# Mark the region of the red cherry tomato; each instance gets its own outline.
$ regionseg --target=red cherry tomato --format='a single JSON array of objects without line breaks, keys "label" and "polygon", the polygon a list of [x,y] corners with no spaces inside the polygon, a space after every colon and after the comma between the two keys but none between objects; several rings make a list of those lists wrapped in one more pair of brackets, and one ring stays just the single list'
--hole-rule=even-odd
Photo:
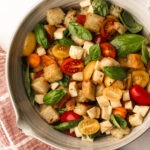
[{"label": "red cherry tomato", "polygon": [[94,36],[93,41],[95,43],[100,43],[105,42],[104,36],[103,38],[100,34],[98,34]]},{"label": "red cherry tomato", "polygon": [[82,60],[72,59],[73,58],[69,58],[65,59],[62,63],[60,67],[61,71],[66,74],[71,76],[73,74],[77,72],[81,72],[83,70],[84,66],[84,65]]},{"label": "red cherry tomato", "polygon": [[82,25],[84,25],[84,24],[86,20],[86,15],[78,15],[77,18],[77,22]]},{"label": "red cherry tomato", "polygon": [[138,85],[134,85],[130,90],[130,95],[131,97],[137,104],[142,105],[150,105],[150,95],[145,89]]},{"label": "red cherry tomato", "polygon": [[43,76],[44,74],[43,70],[41,71],[40,71],[35,74],[35,78],[38,78]]},{"label": "red cherry tomato", "polygon": [[77,114],[72,111],[68,111],[64,112],[61,116],[60,119],[61,122],[68,122],[80,119],[81,117],[81,116]]},{"label": "red cherry tomato", "polygon": [[67,130],[63,133],[67,133],[65,134],[69,135],[73,137],[77,137],[76,136],[75,132],[70,133],[70,132],[71,131]]},{"label": "red cherry tomato", "polygon": [[116,30],[114,28],[114,23],[116,20],[112,18],[106,18],[102,24],[100,30],[100,34],[105,38],[108,40],[112,40],[117,34]]},{"label": "red cherry tomato", "polygon": [[116,51],[114,47],[109,43],[105,42],[106,43],[101,43],[100,46],[102,54],[104,57],[110,57],[115,58],[116,56]]}]

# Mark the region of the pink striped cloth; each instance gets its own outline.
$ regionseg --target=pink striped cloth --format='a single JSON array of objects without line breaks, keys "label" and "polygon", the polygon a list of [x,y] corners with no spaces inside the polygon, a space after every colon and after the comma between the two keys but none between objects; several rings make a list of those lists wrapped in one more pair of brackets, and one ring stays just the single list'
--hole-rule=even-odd
[{"label": "pink striped cloth", "polygon": [[0,48],[0,150],[23,150],[55,150],[55,148],[53,148],[45,144],[34,138],[26,136],[26,135],[19,130],[16,126],[16,118],[9,96],[6,85],[5,73],[6,75],[5,68],[6,56],[6,52]]}]

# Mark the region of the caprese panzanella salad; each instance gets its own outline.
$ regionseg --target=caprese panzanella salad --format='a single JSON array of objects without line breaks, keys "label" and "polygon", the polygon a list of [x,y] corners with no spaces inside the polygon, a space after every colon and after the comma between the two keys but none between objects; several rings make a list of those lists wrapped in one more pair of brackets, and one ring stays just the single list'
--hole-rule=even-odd
[{"label": "caprese panzanella salad", "polygon": [[146,115],[149,111],[150,99],[150,49],[148,45],[148,38],[142,35],[143,26],[135,20],[131,14],[125,10],[105,0],[81,0],[79,9],[75,9],[71,8],[66,11],[61,8],[51,8],[46,11],[46,20],[38,23],[33,30],[28,32],[25,38],[23,49],[23,58],[24,62],[23,73],[26,92],[32,104],[38,105],[39,111],[39,115],[55,129],[59,131],[76,137],[80,137],[86,141],[93,141],[95,138],[107,135],[111,135],[119,139],[129,134],[133,128],[142,124]]}]

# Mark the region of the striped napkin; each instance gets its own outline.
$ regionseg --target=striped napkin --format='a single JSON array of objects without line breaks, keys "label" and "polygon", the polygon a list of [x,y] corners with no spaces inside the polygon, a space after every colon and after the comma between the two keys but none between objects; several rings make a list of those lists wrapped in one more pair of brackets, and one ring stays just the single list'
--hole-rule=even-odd
[{"label": "striped napkin", "polygon": [[16,126],[16,118],[15,113],[13,109],[9,95],[7,90],[6,83],[6,74],[5,69],[6,55],[6,51],[2,50],[2,48],[0,48],[0,150],[57,150],[45,144],[34,138],[26,136],[26,135],[19,130]]}]

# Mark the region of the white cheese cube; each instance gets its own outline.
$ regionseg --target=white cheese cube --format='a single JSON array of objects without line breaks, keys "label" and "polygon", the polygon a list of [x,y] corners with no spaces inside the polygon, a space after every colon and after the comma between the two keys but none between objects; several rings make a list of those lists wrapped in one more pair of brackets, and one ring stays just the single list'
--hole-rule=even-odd
[{"label": "white cheese cube", "polygon": [[143,119],[142,115],[138,114],[132,114],[134,115],[130,115],[129,118],[129,123],[132,124],[130,125],[134,127],[142,124],[143,120]]},{"label": "white cheese cube", "polygon": [[133,108],[133,112],[139,114],[143,117],[145,117],[149,109],[149,106],[141,106],[135,105],[134,110]]},{"label": "white cheese cube", "polygon": [[104,77],[104,73],[100,71],[96,70],[95,70],[93,74],[92,79],[93,83],[97,84],[101,84],[103,81]]},{"label": "white cheese cube", "polygon": [[130,99],[130,97],[129,90],[127,90],[123,92],[123,101],[129,101]]},{"label": "white cheese cube", "polygon": [[94,13],[94,10],[92,5],[90,5],[87,12],[90,13]]},{"label": "white cheese cube", "polygon": [[122,105],[120,101],[110,101],[110,103],[112,107],[112,108],[121,107]]},{"label": "white cheese cube", "polygon": [[91,138],[87,135],[82,135],[82,139],[81,137],[82,141],[93,142],[94,140],[95,139]]},{"label": "white cheese cube", "polygon": [[40,56],[45,55],[46,54],[46,50],[41,46],[36,49],[36,53]]},{"label": "white cheese cube", "polygon": [[57,39],[62,39],[64,34],[63,33],[65,29],[66,31],[66,28],[64,27],[60,27],[62,28],[57,28],[57,29],[54,33],[54,37],[55,41]]},{"label": "white cheese cube", "polygon": [[74,130],[76,137],[82,137],[82,135],[79,130],[78,127],[75,127],[75,130]]},{"label": "white cheese cube", "polygon": [[73,46],[73,44],[70,48],[69,52],[69,56],[74,59],[81,59],[84,52],[84,49],[78,46]]},{"label": "white cheese cube", "polygon": [[98,103],[100,107],[105,107],[110,106],[109,100],[105,97],[103,96],[98,96],[100,97],[96,97]]},{"label": "white cheese cube", "polygon": [[53,82],[55,83],[51,83],[51,89],[54,90],[59,86],[59,83],[57,82]]},{"label": "white cheese cube", "polygon": [[108,107],[101,107],[102,111],[101,116],[101,118],[105,120],[109,120],[110,118],[110,116],[112,112],[112,107],[110,106],[106,106]]},{"label": "white cheese cube", "polygon": [[113,126],[109,120],[105,121],[104,121],[100,123],[101,131],[103,133],[111,129]]},{"label": "white cheese cube", "polygon": [[91,0],[82,0],[80,3],[81,8],[82,7],[86,7],[91,5]]},{"label": "white cheese cube", "polygon": [[78,91],[76,82],[70,82],[69,87],[69,92],[71,96],[71,97],[75,97],[78,96]]},{"label": "white cheese cube", "polygon": [[84,48],[86,52],[89,56],[89,51],[90,47],[94,45],[94,43],[87,41],[85,41],[83,46],[83,50]]},{"label": "white cheese cube", "polygon": [[76,44],[81,46],[82,45],[84,44],[85,40],[81,39],[76,36],[71,36],[71,38]]},{"label": "white cheese cube", "polygon": [[133,105],[132,101],[126,101],[124,105],[124,107],[128,110],[133,110]]},{"label": "white cheese cube", "polygon": [[88,116],[91,118],[100,118],[100,108],[95,106],[96,107],[93,107],[88,110],[87,111]]},{"label": "white cheese cube", "polygon": [[96,70],[101,70],[100,65],[100,61],[97,60],[94,68]]},{"label": "white cheese cube", "polygon": [[72,76],[72,79],[76,81],[83,81],[83,72],[76,72],[78,73],[74,73]]},{"label": "white cheese cube", "polygon": [[34,100],[35,98],[36,103],[41,104],[45,103],[43,102],[44,94],[36,94]]}]

